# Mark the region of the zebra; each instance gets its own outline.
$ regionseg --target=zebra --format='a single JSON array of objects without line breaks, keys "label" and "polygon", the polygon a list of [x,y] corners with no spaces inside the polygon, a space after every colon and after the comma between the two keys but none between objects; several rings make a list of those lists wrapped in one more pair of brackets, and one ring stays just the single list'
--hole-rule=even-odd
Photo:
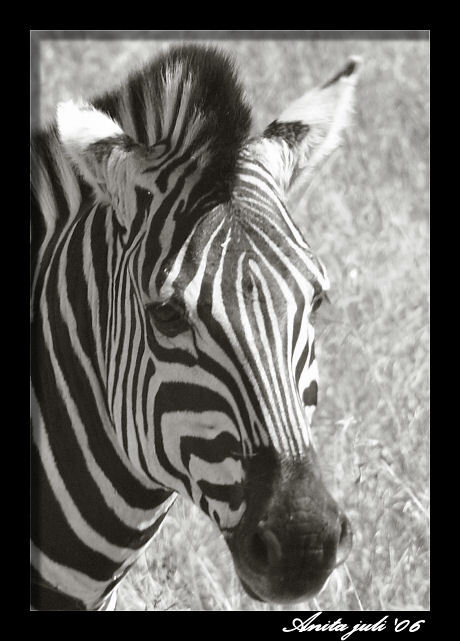
[{"label": "zebra", "polygon": [[47,610],[103,610],[116,608],[117,586],[158,530],[178,494],[189,498],[216,524],[225,539],[244,590],[258,602],[293,603],[318,593],[335,567],[344,561],[353,545],[351,524],[324,484],[311,433],[312,416],[317,402],[318,378],[311,313],[319,307],[330,285],[326,270],[288,214],[285,202],[294,185],[305,185],[317,167],[337,147],[353,107],[359,58],[351,58],[332,79],[293,102],[259,136],[251,133],[251,112],[231,56],[214,46],[176,45],[129,76],[122,85],[89,101],[77,100],[58,104],[55,121],[31,135],[31,608]]}]

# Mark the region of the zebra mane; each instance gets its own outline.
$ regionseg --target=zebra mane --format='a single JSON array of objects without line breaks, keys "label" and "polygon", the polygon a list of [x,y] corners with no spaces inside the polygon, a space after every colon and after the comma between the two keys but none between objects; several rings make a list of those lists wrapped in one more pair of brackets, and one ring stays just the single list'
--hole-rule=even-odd
[{"label": "zebra mane", "polygon": [[98,109],[103,111],[120,124],[124,132],[137,142],[149,146],[166,141],[178,143],[187,137],[187,149],[191,152],[205,145],[207,149],[204,175],[228,194],[236,171],[236,160],[239,151],[249,135],[251,124],[251,110],[245,99],[243,90],[237,77],[233,61],[223,52],[211,47],[197,47],[190,44],[172,48],[140,69],[132,73],[120,87],[90,101]]},{"label": "zebra mane", "polygon": [[[228,198],[236,175],[236,160],[239,151],[249,135],[251,124],[251,110],[245,99],[242,87],[237,77],[234,64],[227,54],[213,47],[184,45],[172,48],[130,75],[119,87],[88,101],[96,108],[106,113],[119,124],[125,133],[138,143],[150,146],[169,139],[173,130],[178,145],[186,137],[188,151],[192,153],[206,145],[207,151],[201,178],[224,199]],[[32,154],[31,180],[33,192],[37,192],[44,180],[51,185],[61,183],[65,194],[75,194],[74,200],[78,200],[76,183],[81,181],[79,176],[70,176],[69,164],[63,153],[57,131],[56,121],[46,127],[32,132],[31,144]],[[61,211],[58,217],[66,216]]]}]

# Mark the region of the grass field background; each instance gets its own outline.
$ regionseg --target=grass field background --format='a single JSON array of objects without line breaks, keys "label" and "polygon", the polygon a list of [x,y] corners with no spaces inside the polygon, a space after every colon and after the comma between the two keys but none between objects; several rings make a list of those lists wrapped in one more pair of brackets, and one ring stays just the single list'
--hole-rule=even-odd
[{"label": "grass field background", "polygon": [[[310,609],[333,610],[421,610],[429,608],[429,209],[429,43],[425,40],[304,40],[220,40],[215,43],[233,54],[253,109],[255,133],[278,116],[287,104],[311,86],[329,78],[350,54],[362,55],[364,61],[358,87],[355,118],[343,144],[317,176],[308,190],[290,203],[291,214],[328,269],[331,282],[330,305],[324,304],[317,318],[317,349],[320,372],[319,400],[313,428],[323,472],[333,494],[346,511],[354,527],[354,546],[346,564],[335,572],[319,596],[300,605],[285,607],[262,605],[248,598],[239,586],[227,548],[214,527],[194,506],[179,497],[159,535],[128,575],[120,590],[119,608],[126,610],[169,609],[173,610]],[[57,101],[83,96],[87,98],[120,82],[126,72],[171,45],[174,41],[146,40],[56,40],[40,42],[40,116],[43,123],[53,116]]]}]

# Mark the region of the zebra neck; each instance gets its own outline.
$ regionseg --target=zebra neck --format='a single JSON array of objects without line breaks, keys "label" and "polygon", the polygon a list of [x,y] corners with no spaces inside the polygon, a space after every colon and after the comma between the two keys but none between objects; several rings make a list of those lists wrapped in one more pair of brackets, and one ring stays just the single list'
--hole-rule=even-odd
[{"label": "zebra neck", "polygon": [[[111,212],[105,207],[93,205],[87,212],[83,213],[64,229],[54,244],[47,266],[37,279],[31,333],[33,356],[31,364],[33,388],[44,426],[62,423],[61,411],[65,413],[71,424],[77,421],[97,438],[107,441],[107,448],[118,450],[117,457],[123,459],[123,464],[142,484],[163,494],[163,489],[148,472],[143,453],[134,454],[123,446],[123,436],[116,429],[123,421],[122,409],[115,399],[114,391],[127,392],[126,388],[120,389],[124,379],[120,364],[123,360],[124,338],[131,335],[122,318],[124,309],[117,316],[117,293],[121,292],[117,269],[118,259]],[[114,316],[120,320],[120,326],[109,327]],[[153,497],[152,509],[162,502],[162,495],[159,500]],[[58,402],[60,398],[64,400],[61,408]],[[109,373],[108,358],[112,368]],[[60,331],[51,331],[56,326]],[[75,407],[70,406],[75,398]]]}]

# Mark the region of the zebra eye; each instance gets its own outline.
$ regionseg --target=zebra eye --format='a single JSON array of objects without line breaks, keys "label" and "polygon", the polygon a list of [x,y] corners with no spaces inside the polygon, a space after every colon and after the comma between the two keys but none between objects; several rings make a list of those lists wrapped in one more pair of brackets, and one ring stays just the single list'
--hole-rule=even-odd
[{"label": "zebra eye", "polygon": [[172,337],[177,335],[187,330],[188,326],[185,309],[176,302],[169,301],[162,303],[157,303],[150,306],[150,312],[154,323],[158,330],[167,336]]},{"label": "zebra eye", "polygon": [[323,301],[323,296],[324,295],[320,294],[313,298],[311,312],[316,312],[319,308],[321,305]]},{"label": "zebra eye", "polygon": [[330,300],[326,292],[324,291],[323,291],[317,295],[313,298],[311,312],[313,313],[317,311],[325,299],[330,305]]}]

